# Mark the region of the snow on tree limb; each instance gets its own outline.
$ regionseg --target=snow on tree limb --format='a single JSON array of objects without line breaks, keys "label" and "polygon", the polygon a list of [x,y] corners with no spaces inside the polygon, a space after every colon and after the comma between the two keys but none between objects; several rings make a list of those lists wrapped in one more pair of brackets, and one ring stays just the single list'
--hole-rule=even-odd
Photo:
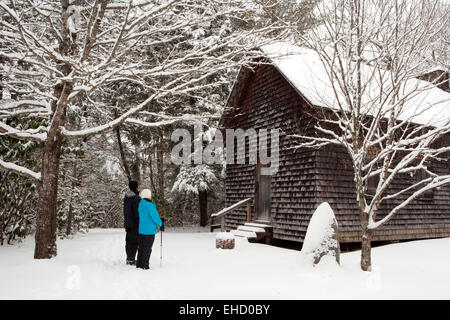
[{"label": "snow on tree limb", "polygon": [[50,114],[49,110],[41,108],[32,108],[28,109],[24,109],[7,112],[0,110],[0,119],[4,119],[16,116],[24,115],[31,116],[29,115],[40,116],[46,116],[50,115]]},{"label": "snow on tree limb", "polygon": [[5,170],[13,172],[21,176],[25,177],[30,178],[38,182],[41,180],[41,174],[33,171],[24,167],[20,166],[10,162],[6,162],[1,159],[0,160],[0,168],[4,169]]},{"label": "snow on tree limb", "polygon": [[46,127],[40,127],[36,129],[20,130],[18,130],[8,125],[1,121],[0,122],[0,135],[7,135],[16,138],[20,140],[29,140],[41,142],[46,140],[47,136]]},{"label": "snow on tree limb", "polygon": [[203,121],[210,118],[210,116],[205,116],[185,115],[177,117],[158,115],[160,114],[153,114],[153,116],[160,117],[164,119],[164,120],[152,122],[145,121],[138,119],[130,118],[126,119],[126,123],[128,123],[138,125],[144,127],[158,127],[176,123],[179,122],[189,123],[190,122],[195,122],[195,123]]},{"label": "snow on tree limb", "polygon": [[120,125],[129,117],[135,114],[141,110],[149,103],[154,99],[155,95],[153,95],[144,102],[128,111],[114,120],[106,124],[91,128],[87,129],[74,131],[70,131],[62,127],[61,133],[68,138],[81,138],[106,132]]},{"label": "snow on tree limb", "polygon": [[48,103],[40,101],[32,100],[22,100],[20,101],[7,101],[4,103],[0,103],[0,111],[4,111],[18,108],[23,107],[32,106],[36,107],[40,107],[46,110],[50,110],[50,106]]},{"label": "snow on tree limb", "polygon": [[[149,6],[154,7],[154,1],[144,0],[125,1],[121,0],[118,0],[114,1],[107,1],[110,2],[107,6],[107,9],[111,10],[124,9],[140,7]],[[170,1],[169,1],[165,4],[157,7],[156,9],[152,9],[154,13],[162,10],[178,2],[180,2],[180,0],[172,0]]]}]

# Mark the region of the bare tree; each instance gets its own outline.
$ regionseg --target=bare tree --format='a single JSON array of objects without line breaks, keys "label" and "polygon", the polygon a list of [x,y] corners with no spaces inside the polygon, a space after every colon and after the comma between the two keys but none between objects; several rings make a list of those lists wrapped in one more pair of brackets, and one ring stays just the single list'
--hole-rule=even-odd
[{"label": "bare tree", "polygon": [[[0,159],[0,168],[11,171],[35,181],[38,186],[38,194],[35,259],[56,257],[56,221],[58,178],[61,147],[66,139],[77,139],[106,132],[126,122],[136,121],[142,111],[151,112],[151,101],[169,102],[168,98],[183,95],[195,95],[198,89],[219,84],[207,82],[208,77],[219,71],[244,63],[243,56],[250,56],[253,52],[249,49],[258,45],[262,36],[272,30],[272,26],[258,25],[258,30],[252,21],[256,8],[247,1],[193,0],[130,1],[114,0],[97,1],[73,0],[12,0],[0,2],[0,15],[7,18],[0,20],[0,56],[9,63],[1,65],[3,98],[6,91],[20,93],[20,99],[1,99],[2,122],[0,120],[0,133],[23,140],[40,142],[42,155],[39,173],[14,163]],[[105,93],[105,88],[124,81],[136,84],[145,94],[145,98],[112,119],[112,108]],[[11,126],[7,120],[14,115],[27,116],[40,116],[47,120],[46,125],[26,130]],[[69,108],[77,108],[76,102],[82,99],[86,105],[86,111],[79,114],[83,128],[70,130],[66,125],[66,113]],[[204,33],[203,25],[225,22],[220,34]],[[248,27],[240,32],[232,32],[226,19],[238,20]],[[161,123],[176,119],[162,118]],[[220,51],[225,46],[233,50]],[[167,50],[154,50],[163,47]]]},{"label": "bare tree", "polygon": [[[450,132],[449,95],[432,84],[415,78],[425,62],[432,65],[434,45],[442,45],[428,40],[441,38],[449,16],[448,6],[438,1],[422,1],[400,0],[392,1],[338,0],[322,2],[316,9],[321,26],[300,37],[308,55],[318,61],[314,77],[308,85],[312,92],[313,104],[323,107],[323,119],[317,123],[315,135],[296,135],[303,139],[302,146],[317,148],[331,144],[340,146],[349,156],[353,165],[353,172],[362,231],[361,269],[365,271],[371,271],[371,243],[373,232],[388,222],[397,213],[415,199],[432,189],[450,182],[450,175],[435,172],[430,162],[448,159],[450,147],[443,136]],[[410,186],[394,191],[390,188],[395,180],[406,174],[414,175],[415,179]],[[393,198],[398,200],[388,213],[377,220],[381,204]],[[373,195],[368,194],[369,184],[375,184]],[[441,61],[447,57],[440,56]]]}]

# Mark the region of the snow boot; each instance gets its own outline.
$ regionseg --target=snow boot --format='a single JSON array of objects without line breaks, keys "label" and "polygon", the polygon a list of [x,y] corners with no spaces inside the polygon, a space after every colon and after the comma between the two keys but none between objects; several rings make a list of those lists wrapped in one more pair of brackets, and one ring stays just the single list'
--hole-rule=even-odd
[{"label": "snow boot", "polygon": [[150,268],[149,267],[137,266],[136,267],[137,269],[150,270]]},{"label": "snow boot", "polygon": [[127,260],[126,263],[128,265],[135,265],[136,263],[136,261],[134,260]]}]

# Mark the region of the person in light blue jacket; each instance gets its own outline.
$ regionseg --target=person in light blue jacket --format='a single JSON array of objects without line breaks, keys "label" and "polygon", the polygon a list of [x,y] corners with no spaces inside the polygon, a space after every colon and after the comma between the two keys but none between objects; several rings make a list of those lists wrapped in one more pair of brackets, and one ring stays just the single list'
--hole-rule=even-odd
[{"label": "person in light blue jacket", "polygon": [[157,226],[162,227],[162,222],[158,212],[155,203],[152,202],[152,197],[150,189],[143,189],[140,195],[141,200],[138,207],[139,217],[139,224],[138,229],[139,237],[138,252],[136,264],[136,268],[149,269],[149,260],[151,255],[153,242],[154,242],[155,235],[158,231]]}]

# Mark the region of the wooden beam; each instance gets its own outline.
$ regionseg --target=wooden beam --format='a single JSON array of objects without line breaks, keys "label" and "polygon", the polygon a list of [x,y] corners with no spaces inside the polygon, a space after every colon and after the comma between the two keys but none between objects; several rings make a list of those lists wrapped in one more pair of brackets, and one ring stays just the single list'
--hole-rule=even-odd
[{"label": "wooden beam", "polygon": [[211,215],[210,218],[211,232],[213,232],[213,223],[215,218],[220,218],[221,224],[220,223],[221,228],[221,232],[225,232],[225,216],[226,214],[231,212],[237,208],[245,204],[247,204],[248,219],[251,219],[251,210],[250,203],[252,199],[253,198],[249,198],[242,200],[234,204],[229,207],[225,208],[219,212]]},{"label": "wooden beam", "polygon": [[216,218],[224,215],[234,210],[248,202],[249,202],[253,199],[252,198],[249,198],[242,200],[234,204],[229,207],[225,208],[219,212],[216,213],[211,215],[211,217]]}]

